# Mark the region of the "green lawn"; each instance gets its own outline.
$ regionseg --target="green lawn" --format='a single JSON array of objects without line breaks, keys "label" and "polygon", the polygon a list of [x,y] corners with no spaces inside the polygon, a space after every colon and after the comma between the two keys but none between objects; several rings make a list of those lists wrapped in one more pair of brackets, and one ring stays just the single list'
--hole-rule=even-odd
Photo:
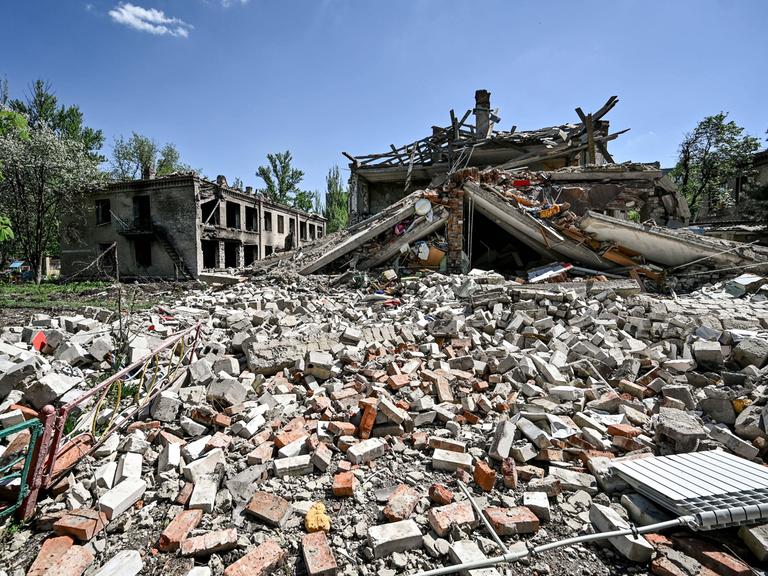
[{"label": "green lawn", "polygon": [[11,284],[0,284],[0,308],[78,309],[88,306],[94,306],[111,309],[116,308],[116,292],[110,283],[93,281],[58,284],[51,282],[44,282],[37,286],[33,283]]}]

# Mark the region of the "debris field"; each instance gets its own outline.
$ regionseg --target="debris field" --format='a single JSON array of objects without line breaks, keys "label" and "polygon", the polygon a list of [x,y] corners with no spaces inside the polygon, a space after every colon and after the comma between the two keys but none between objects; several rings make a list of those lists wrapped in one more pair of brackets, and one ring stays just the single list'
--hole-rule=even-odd
[{"label": "debris field", "polygon": [[[284,265],[278,272],[258,272],[242,283],[190,290],[181,297],[123,318],[101,308],[73,318],[34,314],[25,326],[5,327],[0,334],[0,426],[7,429],[44,414],[47,406],[72,405],[57,448],[60,455],[27,523],[5,520],[0,567],[8,575],[118,575],[155,574],[249,576],[284,574],[384,576],[415,573],[501,553],[460,486],[466,485],[481,513],[511,550],[562,538],[667,519],[670,514],[630,488],[610,467],[618,461],[718,449],[761,463],[768,448],[768,302],[764,288],[734,293],[721,283],[685,295],[670,297],[642,293],[636,279],[594,280],[524,285],[489,271],[400,277],[390,270],[372,277],[301,275]],[[768,557],[768,525],[703,533],[685,530],[576,545],[470,574],[749,574]],[[30,443],[28,430],[3,437],[0,465],[14,469]],[[187,329],[186,348],[162,346],[166,338]],[[11,500],[21,484],[18,477],[2,484],[2,496]],[[102,382],[109,384],[102,394],[87,395]]]}]

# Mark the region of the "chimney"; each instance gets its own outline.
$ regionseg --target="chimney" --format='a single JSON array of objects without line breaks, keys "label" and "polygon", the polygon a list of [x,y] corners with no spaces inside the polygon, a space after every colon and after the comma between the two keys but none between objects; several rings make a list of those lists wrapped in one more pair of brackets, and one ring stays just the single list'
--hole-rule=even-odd
[{"label": "chimney", "polygon": [[483,139],[487,138],[490,130],[490,98],[491,92],[482,89],[475,92],[475,103],[474,114],[476,117],[476,135],[478,139]]},{"label": "chimney", "polygon": [[216,177],[216,181],[217,185],[221,186],[226,187],[228,186],[226,178],[224,175],[219,175]]},{"label": "chimney", "polygon": [[251,195],[253,194],[253,187],[251,186],[246,186],[245,189],[245,193]]}]

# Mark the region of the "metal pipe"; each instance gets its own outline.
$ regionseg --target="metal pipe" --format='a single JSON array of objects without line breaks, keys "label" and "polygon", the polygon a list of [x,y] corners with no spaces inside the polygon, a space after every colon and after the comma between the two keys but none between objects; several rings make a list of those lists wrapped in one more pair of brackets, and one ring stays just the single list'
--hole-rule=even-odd
[{"label": "metal pipe", "polygon": [[471,570],[491,567],[499,564],[514,562],[531,554],[537,554],[555,548],[586,542],[622,536],[640,534],[657,531],[690,523],[695,521],[694,516],[682,516],[675,519],[663,522],[640,527],[631,527],[614,531],[583,535],[554,542],[518,552],[508,552],[503,555],[467,563],[454,565],[418,573],[412,576],[441,576]]},{"label": "metal pipe", "polygon": [[459,487],[468,499],[476,513],[483,523],[488,531],[499,547],[506,555],[510,552],[499,536],[490,524],[480,508],[475,501],[464,484],[460,480],[456,480]]}]

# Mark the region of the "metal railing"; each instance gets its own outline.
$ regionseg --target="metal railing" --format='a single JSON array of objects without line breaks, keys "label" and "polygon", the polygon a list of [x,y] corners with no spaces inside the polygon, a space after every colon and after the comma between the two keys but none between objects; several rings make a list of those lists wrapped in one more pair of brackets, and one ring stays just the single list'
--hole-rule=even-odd
[{"label": "metal railing", "polygon": [[0,506],[0,518],[7,516],[21,507],[30,490],[27,481],[36,450],[38,440],[43,431],[43,423],[38,419],[30,419],[0,431],[0,441],[6,437],[19,434],[27,430],[29,431],[29,437],[26,447],[13,454],[3,455],[0,459],[0,486],[8,486],[18,480],[18,488],[14,502]]},{"label": "metal railing", "polygon": [[[26,519],[34,512],[39,492],[50,487],[81,460],[102,445],[111,434],[127,426],[143,411],[148,409],[152,401],[175,382],[181,367],[191,362],[199,339],[200,327],[198,323],[167,338],[156,348],[58,409],[48,405],[41,410],[37,424],[40,428],[35,436],[36,444],[31,459],[31,475],[27,476],[30,466],[26,467],[22,485],[26,488],[19,516]],[[73,422],[74,413],[78,408],[89,404],[94,398],[96,402]],[[111,411],[106,422],[101,422],[100,415],[103,410]],[[160,357],[167,353],[168,363],[162,366]]]}]

